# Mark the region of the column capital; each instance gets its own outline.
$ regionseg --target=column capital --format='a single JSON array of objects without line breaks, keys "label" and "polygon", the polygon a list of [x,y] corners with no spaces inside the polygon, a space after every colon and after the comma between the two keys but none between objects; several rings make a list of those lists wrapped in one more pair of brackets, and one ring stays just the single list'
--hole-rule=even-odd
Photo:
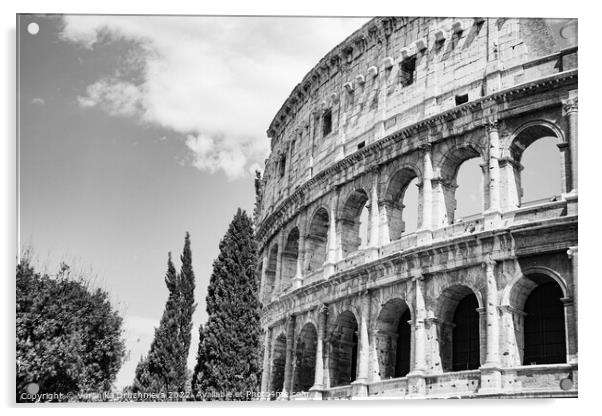
[{"label": "column capital", "polygon": [[485,259],[484,259],[482,263],[482,267],[487,269],[488,271],[493,269],[497,263],[492,257],[491,255],[487,255]]},{"label": "column capital", "polygon": [[571,305],[574,303],[574,299],[571,297],[562,297],[564,298],[560,298],[561,303],[566,307]]},{"label": "column capital", "polygon": [[425,143],[423,143],[418,146],[418,148],[424,152],[430,152],[432,148],[432,144],[429,142]]},{"label": "column capital", "polygon": [[484,124],[485,128],[488,133],[495,132],[499,132],[499,131],[501,124],[499,120],[495,117],[491,117],[486,120]]},{"label": "column capital", "polygon": [[417,281],[421,282],[425,280],[426,279],[426,275],[421,272],[417,272],[419,273],[415,275],[410,279],[414,282],[418,282]]},{"label": "column capital", "polygon": [[329,306],[326,304],[321,304],[317,306],[318,313],[321,314],[327,314],[329,310]]},{"label": "column capital", "polygon": [[578,246],[572,246],[567,250],[567,254],[570,259],[572,259],[578,255]]},{"label": "column capital", "polygon": [[567,115],[571,113],[576,113],[578,110],[578,97],[574,97],[562,101],[564,114]]}]

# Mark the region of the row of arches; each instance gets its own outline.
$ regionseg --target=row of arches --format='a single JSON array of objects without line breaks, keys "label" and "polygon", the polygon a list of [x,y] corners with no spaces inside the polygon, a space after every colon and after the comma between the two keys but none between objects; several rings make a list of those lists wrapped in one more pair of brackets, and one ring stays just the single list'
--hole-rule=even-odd
[{"label": "row of arches", "polygon": [[[522,277],[509,293],[509,299],[522,317],[514,328],[521,350],[521,365],[565,363],[567,358],[564,298],[564,288],[555,280],[546,274],[534,273]],[[443,291],[438,299],[436,312],[439,329],[436,336],[430,342],[437,343],[441,361],[441,369],[445,372],[452,372],[478,369],[484,362],[481,346],[484,332],[482,316],[482,302],[468,286],[456,284]],[[376,354],[373,371],[380,380],[407,376],[413,368],[415,318],[408,304],[402,298],[394,298],[387,301],[379,311],[376,321],[370,325],[372,332],[369,346]],[[329,374],[328,387],[349,385],[357,378],[359,362],[359,319],[355,311],[348,309],[340,313],[325,337],[323,362]],[[315,371],[318,337],[317,328],[309,321],[302,328],[294,344],[291,384],[293,392],[308,391],[315,383]],[[283,333],[276,337],[272,351],[270,386],[272,391],[280,392],[284,387],[284,374],[287,339]]]},{"label": "row of arches", "polygon": [[[423,226],[422,206],[427,203],[424,199],[422,185],[424,174],[418,162],[413,166],[404,165],[391,174],[377,203],[378,208],[386,219],[386,237],[379,236],[380,242],[370,242],[370,227],[382,227],[381,218],[375,223],[370,220],[371,198],[370,189],[359,187],[344,196],[336,213],[337,259],[341,260],[367,247],[369,243],[376,245],[394,241],[415,232]],[[571,185],[561,183],[569,177],[565,168],[567,160],[560,150],[563,137],[559,129],[547,123],[528,123],[517,130],[506,152],[510,157],[499,161],[502,174],[512,178],[505,181],[502,187],[507,200],[504,205],[517,208],[530,202],[555,199]],[[489,166],[485,161],[488,157],[478,145],[467,143],[451,147],[436,165],[441,177],[437,183],[440,201],[434,201],[438,206],[443,223],[431,225],[436,227],[455,222],[486,210],[489,203]],[[266,270],[265,292],[270,294],[279,279],[282,283],[281,290],[291,286],[292,278],[298,274],[305,275],[321,269],[327,260],[329,229],[332,215],[326,207],[319,207],[311,214],[303,236],[297,226],[289,230],[284,240],[280,261],[277,242],[270,248]],[[281,273],[276,277],[274,264],[278,261],[282,262]],[[298,266],[302,250],[304,257]]]}]

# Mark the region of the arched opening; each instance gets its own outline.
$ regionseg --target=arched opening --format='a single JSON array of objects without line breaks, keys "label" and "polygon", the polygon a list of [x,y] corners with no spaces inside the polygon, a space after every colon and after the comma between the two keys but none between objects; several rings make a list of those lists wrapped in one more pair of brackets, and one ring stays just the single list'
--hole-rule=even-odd
[{"label": "arched opening", "polygon": [[358,249],[363,249],[368,246],[369,234],[369,210],[367,205],[364,205],[360,214],[359,219],[359,231],[358,231],[360,242]]},{"label": "arched opening", "polygon": [[278,245],[273,245],[269,252],[268,261],[266,266],[265,274],[264,291],[263,295],[264,299],[264,303],[269,302],[275,288],[276,278],[277,257],[278,251]]},{"label": "arched opening", "polygon": [[308,323],[303,328],[297,340],[297,344],[295,354],[295,366],[294,373],[293,392],[308,391],[314,384],[317,341],[317,332],[314,324]]},{"label": "arched opening", "polygon": [[446,222],[450,224],[482,212],[485,207],[484,202],[486,198],[487,191],[484,185],[483,160],[477,148],[473,145],[466,145],[454,149],[448,152],[445,157],[441,166],[441,175],[443,180],[440,182],[441,188],[445,202],[445,208],[448,221]]},{"label": "arched opening", "polygon": [[419,186],[418,177],[412,169],[404,168],[394,174],[389,182],[383,203],[386,214],[390,241],[398,240],[404,234],[408,234],[416,231],[419,225],[418,208],[419,194],[418,184]]},{"label": "arched opening", "polygon": [[570,158],[558,149],[559,138],[557,133],[546,125],[534,124],[521,130],[514,139],[510,147],[510,154],[513,161],[511,165],[506,166],[505,172],[508,177],[506,182],[511,197],[514,201],[514,207],[534,204],[559,198],[560,194],[570,188]]},{"label": "arched opening", "polygon": [[283,285],[283,290],[288,289],[292,283],[292,279],[296,273],[297,262],[299,249],[299,229],[296,227],[289,232],[282,255],[282,273],[281,273]]},{"label": "arched opening", "polygon": [[483,210],[483,173],[480,158],[473,158],[462,163],[458,170],[456,179],[457,187],[455,195],[456,203],[456,209],[454,215],[456,221],[481,213]]},{"label": "arched opening", "polygon": [[368,220],[368,211],[366,207],[368,200],[367,192],[360,189],[355,191],[349,196],[340,213],[339,223],[340,225],[339,229],[340,235],[342,257],[344,258],[356,251],[362,246],[362,239],[360,236],[360,230],[363,211],[364,212],[365,232],[365,238],[364,245],[367,245],[367,238],[368,232],[367,228]]},{"label": "arched opening", "polygon": [[439,300],[440,334],[439,338],[441,361],[443,371],[459,371],[477,369],[480,365],[480,322],[478,309],[479,305],[477,297],[469,287],[461,285],[455,285],[446,289],[441,295]]},{"label": "arched opening", "polygon": [[280,334],[275,341],[273,349],[273,353],[271,375],[271,383],[270,390],[274,392],[282,392],[284,388],[284,378],[286,358],[286,338],[284,334]]},{"label": "arched opening", "polygon": [[454,315],[452,366],[453,371],[459,371],[475,369],[479,368],[480,360],[479,333],[479,315],[477,311],[478,306],[478,302],[474,293],[466,296],[459,302]]},{"label": "arched opening", "polygon": [[326,260],[328,235],[329,217],[326,209],[320,208],[315,213],[310,224],[308,234],[306,238],[307,258],[307,270],[310,272],[321,268]]},{"label": "arched opening", "polygon": [[564,307],[561,300],[563,292],[555,281],[547,281],[537,286],[531,293],[525,303],[524,340],[525,344],[523,365],[538,364],[566,363],[566,344]]},{"label": "arched opening", "polygon": [[358,341],[358,324],[354,315],[351,311],[347,311],[340,315],[337,321],[336,326],[332,334],[330,345],[331,349],[330,370],[330,383],[331,387],[351,384],[356,379],[357,365]]},{"label": "arched opening", "polygon": [[514,320],[516,339],[516,345],[523,365],[542,364],[565,363],[567,354],[566,345],[565,311],[562,299],[564,295],[563,290],[557,281],[545,274],[538,272],[521,277],[512,287],[509,301],[514,310],[521,311],[523,313],[516,313]]},{"label": "arched opening", "polygon": [[403,377],[409,373],[410,369],[411,335],[411,327],[409,322],[411,319],[410,311],[406,303],[400,299],[393,299],[386,303],[380,313],[377,320],[376,349],[378,355],[379,375],[381,379],[386,379],[396,377]]}]

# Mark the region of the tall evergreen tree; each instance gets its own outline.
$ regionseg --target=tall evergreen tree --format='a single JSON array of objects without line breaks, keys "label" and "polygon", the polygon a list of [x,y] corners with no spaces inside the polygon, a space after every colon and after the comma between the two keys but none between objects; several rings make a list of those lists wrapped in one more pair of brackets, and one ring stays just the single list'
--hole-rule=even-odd
[{"label": "tall evergreen tree", "polygon": [[192,388],[197,399],[214,400],[247,400],[251,398],[247,393],[257,391],[261,371],[260,348],[260,323],[258,289],[255,273],[257,252],[253,234],[252,222],[244,210],[239,209],[219,245],[220,251],[219,256],[214,262],[206,299],[207,303],[208,322],[199,330],[199,346],[196,365],[192,380]]},{"label": "tall evergreen tree", "polygon": [[168,254],[168,264],[165,281],[169,294],[159,327],[155,329],[155,335],[147,357],[141,359],[137,366],[132,392],[153,393],[184,392],[187,379],[187,359],[190,346],[193,313],[196,306],[194,302],[194,273],[192,267],[192,257],[190,245],[190,237],[187,232],[185,239],[184,249],[181,257],[182,265],[180,274],[177,274],[171,258],[171,253]]}]

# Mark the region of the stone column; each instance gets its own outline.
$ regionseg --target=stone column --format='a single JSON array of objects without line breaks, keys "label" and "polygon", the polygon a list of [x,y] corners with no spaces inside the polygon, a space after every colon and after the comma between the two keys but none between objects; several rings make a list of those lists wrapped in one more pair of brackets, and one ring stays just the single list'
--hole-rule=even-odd
[{"label": "stone column", "polygon": [[283,398],[288,399],[292,391],[292,368],[294,356],[294,351],[295,323],[296,319],[295,315],[290,315],[287,322],[286,343],[286,352],[285,361],[284,378],[282,396]]},{"label": "stone column", "polygon": [[377,189],[378,187],[378,171],[376,170],[372,172],[374,176],[371,190],[370,201],[370,222],[369,229],[370,231],[368,249],[368,258],[375,261],[378,257],[378,251],[380,243],[379,238],[379,222],[380,218],[379,214],[378,193]]},{"label": "stone column", "polygon": [[325,388],[324,377],[324,345],[326,337],[326,331],[328,310],[328,306],[324,304],[320,308],[318,321],[316,353],[315,368],[314,384],[310,389],[310,399],[321,400]]},{"label": "stone column", "polygon": [[337,250],[338,252],[337,237],[336,225],[337,217],[336,212],[337,198],[333,198],[331,201],[329,211],[329,217],[328,240],[327,245],[328,249],[326,262],[324,266],[324,277],[331,276],[334,272],[334,267],[337,261]]},{"label": "stone column", "polygon": [[392,201],[385,200],[379,202],[379,216],[380,214],[379,232],[380,246],[386,245],[390,242],[389,225],[389,220],[388,215],[391,210],[393,205]]},{"label": "stone column", "polygon": [[[346,108],[347,94],[341,94],[341,98],[338,99],[340,112],[338,113],[340,114],[337,142],[335,146],[335,160],[342,160],[345,156],[346,131],[347,129],[347,112]],[[334,107],[335,100],[333,100],[332,113],[334,118]],[[334,119],[333,120],[333,126],[334,124]]]},{"label": "stone column", "polygon": [[567,363],[577,363],[577,332],[575,314],[575,305],[574,298],[570,297],[564,297],[560,299],[563,305],[564,310],[565,336],[566,360]]},{"label": "stone column", "polygon": [[502,211],[511,211],[520,207],[520,203],[521,193],[519,184],[520,172],[522,170],[522,166],[517,162],[509,158],[502,158],[498,160],[502,181],[500,189],[500,203]]},{"label": "stone column", "polygon": [[270,379],[270,361],[271,339],[271,335],[272,331],[271,328],[268,328],[264,337],[264,348],[263,365],[261,383],[261,400],[270,400],[268,389],[269,391]]},{"label": "stone column", "polygon": [[266,295],[267,295],[266,290],[266,270],[268,266],[268,248],[266,245],[262,258],[261,283],[260,281],[260,298],[263,304],[266,300],[267,302]]},{"label": "stone column", "polygon": [[490,257],[482,264],[486,271],[486,284],[487,286],[485,311],[486,317],[486,357],[485,364],[481,366],[481,386],[478,392],[486,394],[497,392],[501,389],[501,376],[500,365],[499,344],[500,340],[499,331],[498,294],[495,272],[495,268],[496,262]]},{"label": "stone column", "polygon": [[381,380],[379,373],[379,368],[378,353],[377,349],[379,340],[378,339],[379,335],[379,331],[375,328],[370,328],[368,332],[369,332],[369,349],[370,347],[369,356],[369,369],[368,382],[373,382]]},{"label": "stone column", "polygon": [[285,243],[284,238],[284,234],[282,231],[278,237],[278,246],[275,275],[275,285],[274,289],[272,293],[272,299],[279,295],[282,289],[282,260],[284,249],[284,245]]},{"label": "stone column", "polygon": [[569,99],[564,104],[564,110],[568,120],[567,119],[568,130],[567,134],[570,147],[571,165],[571,185],[572,187],[571,192],[576,194],[578,186],[578,125],[577,121],[578,109],[578,101],[577,90],[569,91]]},{"label": "stone column", "polygon": [[368,394],[367,388],[369,361],[369,336],[368,332],[370,303],[370,292],[362,293],[360,316],[358,343],[357,372],[357,376],[354,382],[352,382],[352,397],[366,397]]},{"label": "stone column", "polygon": [[296,266],[296,273],[292,280],[292,284],[293,290],[301,287],[303,283],[303,268],[305,257],[305,235],[300,232],[299,235],[298,248],[298,252]]},{"label": "stone column", "polygon": [[444,181],[442,177],[432,178],[431,184],[432,182],[433,202],[433,210],[432,225],[433,229],[441,228],[448,225],[447,216],[447,207],[446,209],[444,190],[443,191]]},{"label": "stone column", "polygon": [[414,364],[413,369],[408,375],[408,390],[410,396],[422,396],[426,394],[425,372],[426,368],[426,339],[425,322],[427,317],[424,296],[424,291],[423,287],[424,277],[422,274],[418,274],[413,280],[415,285],[415,323],[413,327],[414,331]]},{"label": "stone column", "polygon": [[501,222],[501,215],[500,192],[501,185],[499,161],[500,157],[500,142],[497,122],[488,124],[487,128],[489,143],[489,190],[489,206],[487,211],[485,214],[485,228],[490,229],[498,227]]},{"label": "stone column", "polygon": [[575,310],[575,319],[578,324],[578,246],[571,246],[567,251],[568,256],[571,260],[572,265],[573,295],[574,300],[577,307]]},{"label": "stone column", "polygon": [[431,158],[431,147],[430,144],[422,147],[423,153],[423,172],[422,195],[422,221],[420,229],[417,233],[418,240],[418,244],[428,244],[432,239],[432,216],[433,204],[432,185],[431,181],[433,177]]},{"label": "stone column", "polygon": [[565,197],[567,204],[567,215],[577,215],[578,211],[577,197],[578,177],[578,148],[577,115],[577,108],[578,104],[577,99],[577,90],[569,91],[569,98],[564,104],[564,108],[567,119],[567,123],[568,127],[567,136],[570,148],[571,176],[570,186],[571,190]]}]

